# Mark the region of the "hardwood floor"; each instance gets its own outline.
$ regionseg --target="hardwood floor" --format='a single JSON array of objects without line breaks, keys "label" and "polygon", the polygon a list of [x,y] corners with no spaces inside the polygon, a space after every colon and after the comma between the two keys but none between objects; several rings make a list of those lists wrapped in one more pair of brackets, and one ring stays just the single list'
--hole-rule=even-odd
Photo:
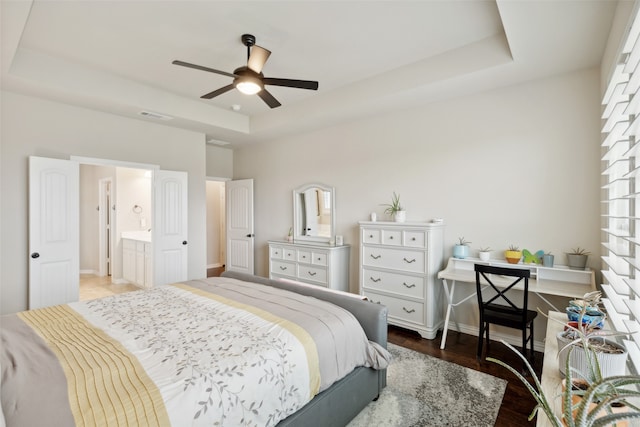
[{"label": "hardwood floor", "polygon": [[[500,365],[484,360],[480,361],[476,360],[477,337],[452,331],[448,332],[447,342],[444,350],[440,350],[441,331],[434,340],[423,339],[420,335],[414,332],[393,326],[389,326],[388,341],[395,344],[435,357],[507,380],[508,382],[495,426],[502,427],[510,427],[535,426],[535,418],[530,423],[527,418],[535,406],[535,401],[526,388],[516,377]],[[489,352],[485,350],[485,354],[505,362],[515,367],[523,366],[516,355],[501,343],[492,341]],[[536,352],[534,358],[534,368],[539,378],[542,370],[543,353]]]}]

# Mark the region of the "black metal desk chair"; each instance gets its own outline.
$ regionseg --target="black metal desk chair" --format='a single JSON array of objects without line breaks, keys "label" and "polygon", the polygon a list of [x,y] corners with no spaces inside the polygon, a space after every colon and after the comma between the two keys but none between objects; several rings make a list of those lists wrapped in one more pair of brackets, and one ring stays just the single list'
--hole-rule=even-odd
[{"label": "black metal desk chair", "polygon": [[[533,362],[534,350],[533,346],[534,336],[534,320],[537,315],[536,311],[528,310],[528,287],[530,275],[530,269],[509,268],[485,265],[475,264],[476,280],[476,289],[480,315],[477,358],[482,359],[483,337],[486,333],[487,351],[489,347],[489,323],[522,330],[522,354],[527,357],[526,351],[527,342],[530,342],[530,353],[529,360]],[[522,305],[515,304],[507,295],[520,281],[524,281]],[[496,286],[490,275],[503,276],[513,278],[512,284]],[[497,305],[496,301],[502,303]]]}]

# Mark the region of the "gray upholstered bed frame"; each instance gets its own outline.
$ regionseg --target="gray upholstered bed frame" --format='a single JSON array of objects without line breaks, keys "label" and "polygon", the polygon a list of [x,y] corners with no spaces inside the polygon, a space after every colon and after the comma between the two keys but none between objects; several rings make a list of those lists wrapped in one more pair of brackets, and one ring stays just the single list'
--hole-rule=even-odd
[{"label": "gray upholstered bed frame", "polygon": [[[328,389],[320,393],[300,410],[280,422],[277,426],[332,427],[345,426],[366,406],[375,399],[386,385],[386,370],[377,371],[369,368],[359,367],[344,378],[334,384]],[[269,285],[322,299],[342,307],[351,312],[358,320],[362,326],[369,340],[374,341],[386,348],[387,344],[387,307],[349,296],[342,295],[324,288],[298,284],[286,281],[274,280],[238,272],[224,272],[221,276]]]}]

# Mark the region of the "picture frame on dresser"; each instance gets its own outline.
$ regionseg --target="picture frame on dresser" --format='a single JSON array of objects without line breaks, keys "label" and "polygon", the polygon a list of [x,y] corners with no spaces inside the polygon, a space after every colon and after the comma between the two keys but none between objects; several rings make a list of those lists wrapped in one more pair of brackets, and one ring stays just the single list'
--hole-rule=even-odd
[{"label": "picture frame on dresser", "polygon": [[388,307],[388,323],[418,332],[423,338],[434,339],[439,329],[443,327],[445,302],[440,284],[437,281],[437,273],[442,269],[444,260],[444,223],[409,222],[399,223],[395,222],[361,221],[359,225],[360,244],[359,281],[359,293],[374,302],[378,302]]}]

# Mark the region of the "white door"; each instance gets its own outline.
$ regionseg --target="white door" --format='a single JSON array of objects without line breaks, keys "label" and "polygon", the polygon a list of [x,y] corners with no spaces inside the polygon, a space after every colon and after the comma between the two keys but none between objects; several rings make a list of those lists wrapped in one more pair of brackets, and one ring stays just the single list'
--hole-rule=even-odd
[{"label": "white door", "polygon": [[32,309],[71,302],[79,301],[79,167],[77,162],[65,160],[34,157],[29,157],[29,248],[30,256],[29,279],[29,309]]},{"label": "white door", "polygon": [[244,180],[228,181],[226,184],[226,257],[226,270],[231,271],[236,271],[254,274],[254,239],[253,182],[252,178]]},{"label": "white door", "polygon": [[188,174],[184,172],[158,170],[154,172],[154,219],[152,228],[153,264],[153,276],[151,280],[153,287],[187,280],[188,274],[188,224],[187,220],[188,210],[188,199],[187,195],[188,183]]}]

